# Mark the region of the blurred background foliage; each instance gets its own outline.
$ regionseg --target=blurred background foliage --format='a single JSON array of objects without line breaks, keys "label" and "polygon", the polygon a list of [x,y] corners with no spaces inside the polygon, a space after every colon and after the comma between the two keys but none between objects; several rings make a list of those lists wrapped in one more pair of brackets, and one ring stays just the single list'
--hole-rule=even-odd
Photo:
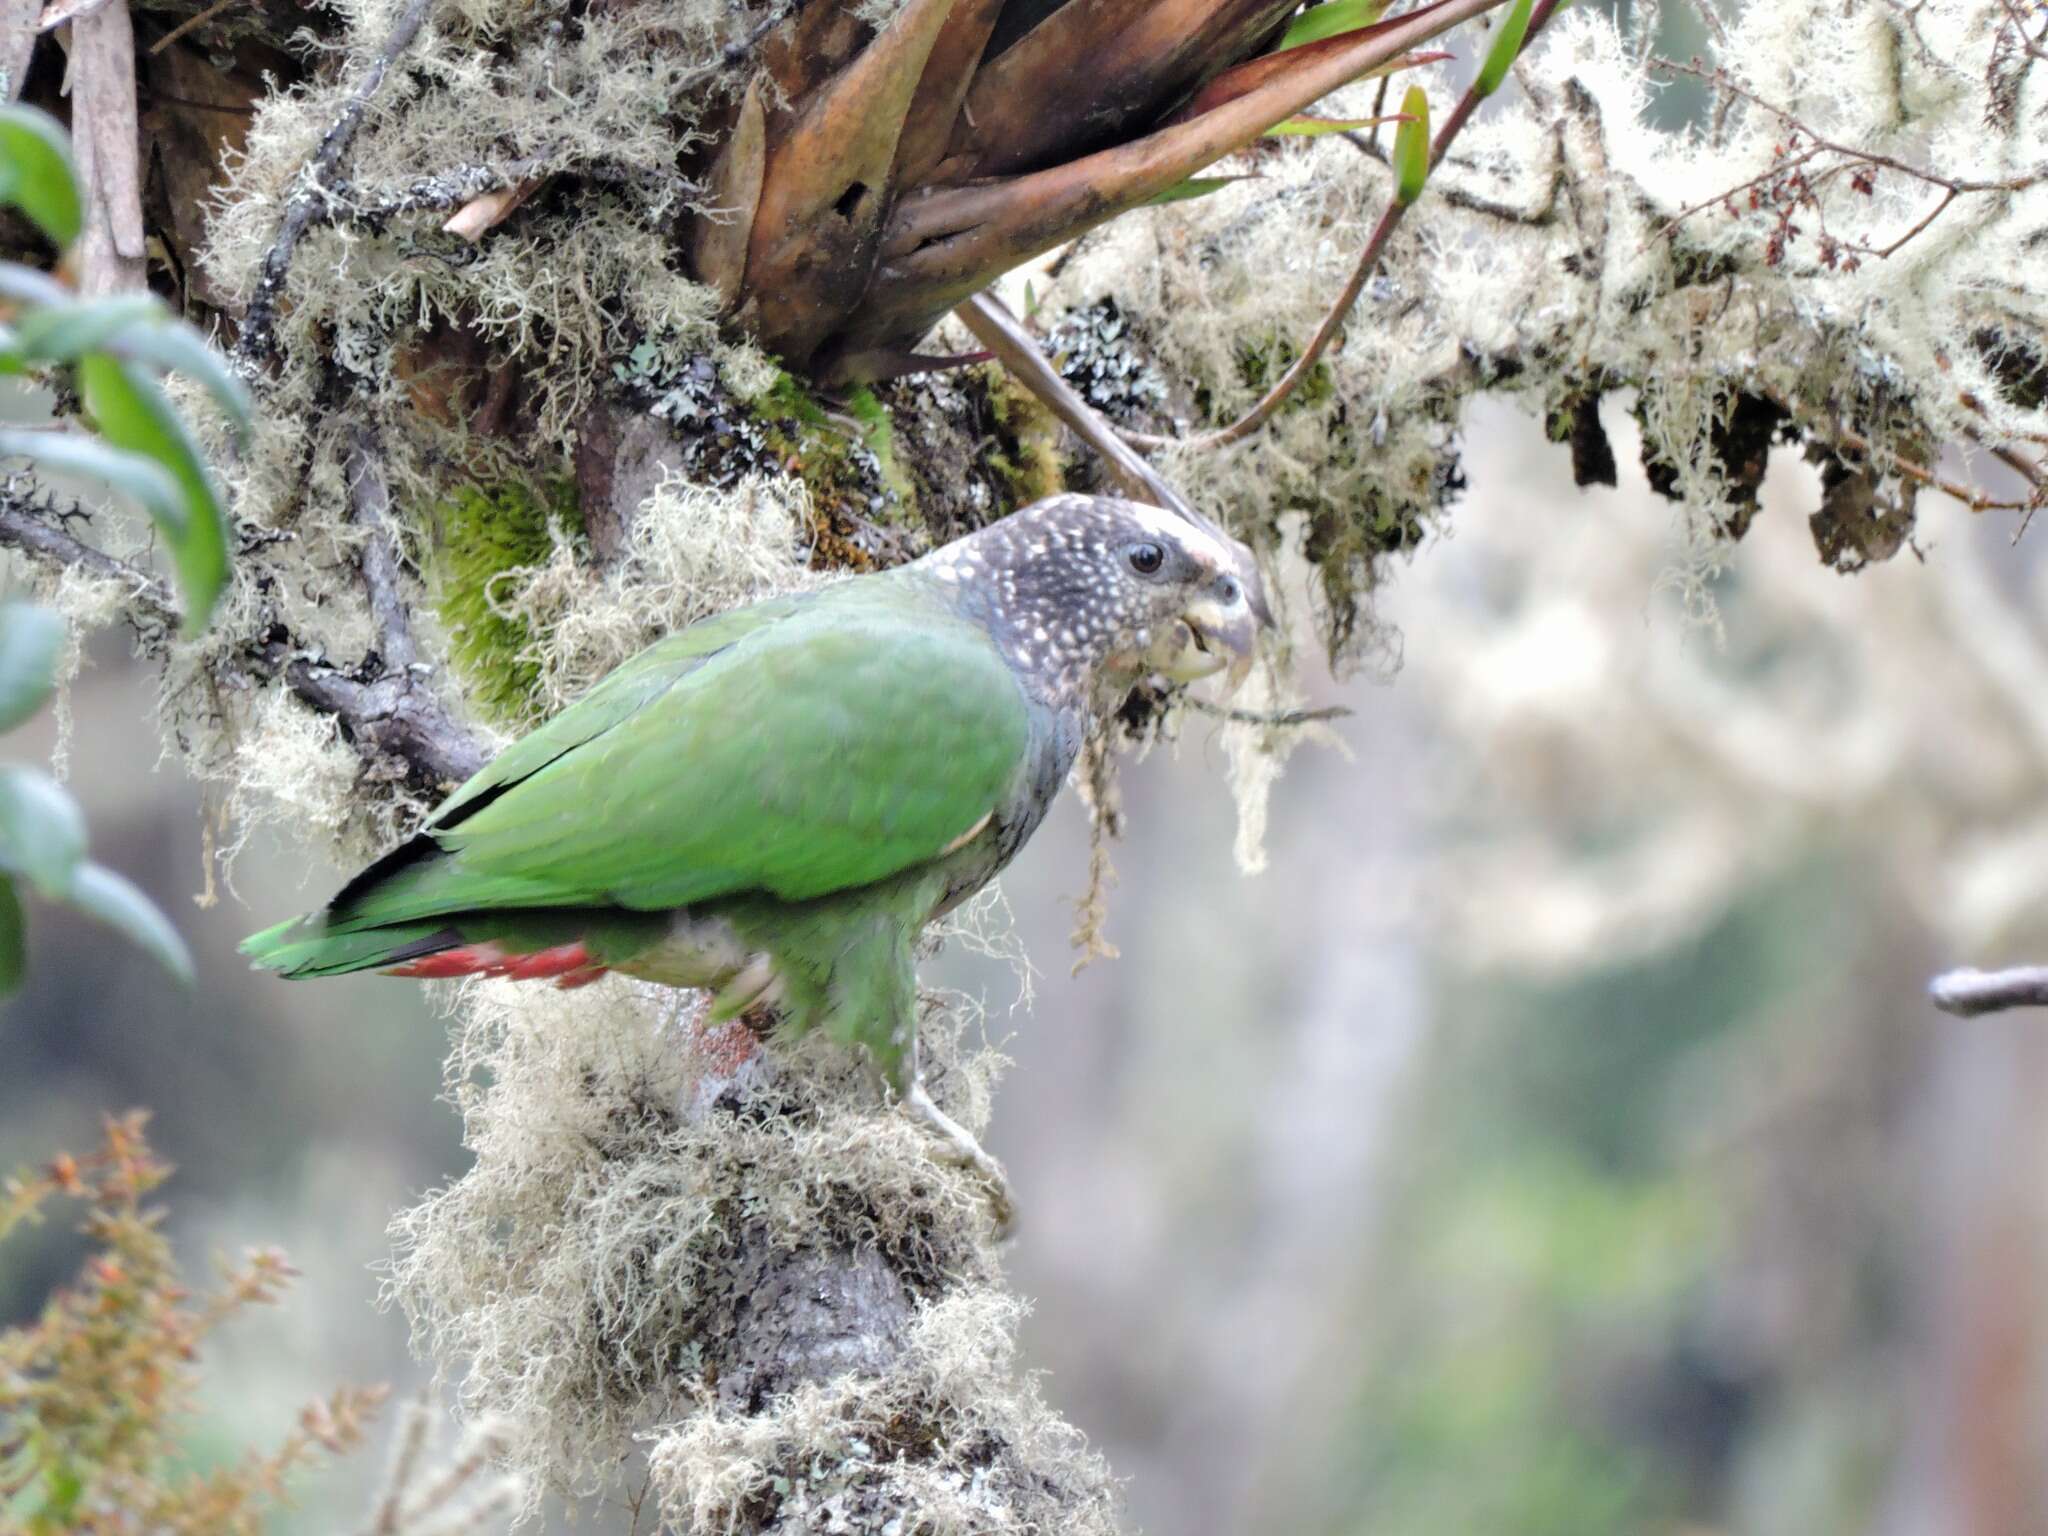
[{"label": "blurred background foliage", "polygon": [[[1638,477],[1580,493],[1533,422],[1499,409],[1467,423],[1472,488],[1450,538],[1422,550],[1382,595],[1405,662],[1392,676],[1322,684],[1350,753],[1299,752],[1276,796],[1267,875],[1236,874],[1220,750],[1200,722],[1133,770],[1110,929],[1124,956],[1069,978],[1066,936],[1086,871],[1086,820],[1068,800],[1004,885],[1037,977],[1028,1007],[1003,962],[950,951],[933,974],[987,997],[990,1033],[1013,1056],[991,1140],[1015,1179],[1025,1224],[1007,1262],[1036,1309],[1025,1342],[1053,1397],[1128,1477],[1132,1526],[1193,1536],[1268,1528],[1369,1536],[2031,1531],[2048,1522],[2041,1320],[2048,1186],[2039,1111],[2048,1055],[2038,1020],[1942,1018],[1923,1003],[1924,977],[1948,961],[2021,959],[2043,947],[2033,826],[2048,769],[1970,634],[2007,624],[2048,678],[2048,643],[2026,614],[2037,562],[1952,506],[1926,509],[1919,561],[1840,578],[1815,563],[1804,524],[1818,491],[1808,466],[1775,462],[1757,524],[1714,583],[1722,633],[1667,582],[1684,541]],[[40,926],[28,985],[0,1017],[0,1164],[92,1142],[101,1112],[149,1103],[187,1267],[276,1241],[306,1275],[282,1301],[212,1337],[193,1466],[226,1463],[342,1382],[420,1383],[397,1319],[374,1309],[388,1215],[463,1167],[453,1114],[436,1099],[443,1036],[419,988],[368,977],[292,992],[243,970],[232,943],[253,925],[316,898],[340,876],[299,846],[252,846],[212,906],[196,905],[206,813],[193,786],[152,770],[151,681],[106,634],[73,692],[72,779],[102,848],[178,918],[198,963],[190,994],[87,921],[56,913]],[[24,1319],[79,1260],[78,1237],[51,1223],[0,1248],[0,1317]],[[285,1530],[333,1531],[361,1510],[374,1455],[309,1483]],[[1610,428],[1626,457],[1627,402],[1609,402]],[[623,1511],[595,1509],[589,1529],[625,1531]]]}]

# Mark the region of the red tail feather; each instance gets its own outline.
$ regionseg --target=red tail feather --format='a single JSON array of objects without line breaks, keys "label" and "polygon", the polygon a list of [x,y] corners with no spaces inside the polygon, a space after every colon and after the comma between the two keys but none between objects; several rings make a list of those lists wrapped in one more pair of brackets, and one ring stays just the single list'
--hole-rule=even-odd
[{"label": "red tail feather", "polygon": [[473,975],[523,980],[555,978],[564,990],[590,984],[605,974],[608,968],[592,958],[585,943],[578,941],[528,953],[515,953],[494,942],[467,945],[435,953],[386,970],[383,974],[420,979],[441,979]]}]

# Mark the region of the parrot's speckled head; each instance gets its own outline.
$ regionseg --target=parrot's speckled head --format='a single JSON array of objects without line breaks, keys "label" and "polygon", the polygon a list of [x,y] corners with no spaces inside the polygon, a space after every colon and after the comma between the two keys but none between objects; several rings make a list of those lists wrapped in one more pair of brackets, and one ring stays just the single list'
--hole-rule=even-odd
[{"label": "parrot's speckled head", "polygon": [[1085,695],[1100,678],[1131,679],[1154,673],[1185,682],[1229,669],[1233,686],[1248,670],[1258,630],[1266,618],[1255,568],[1245,547],[1159,508],[1108,497],[1067,494],[1040,501],[926,556],[910,567],[958,590],[960,607],[983,621],[1014,668],[1048,698],[1073,699]]}]

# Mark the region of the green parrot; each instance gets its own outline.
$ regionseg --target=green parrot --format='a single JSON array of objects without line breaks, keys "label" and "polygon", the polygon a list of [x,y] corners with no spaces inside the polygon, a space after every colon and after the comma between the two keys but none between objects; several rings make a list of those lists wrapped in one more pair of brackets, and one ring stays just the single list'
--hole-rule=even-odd
[{"label": "green parrot", "polygon": [[969,1134],[932,1104],[917,1068],[914,945],[923,927],[984,887],[1039,826],[1081,747],[1092,707],[1149,674],[1184,682],[1227,669],[1241,680],[1267,611],[1245,547],[1172,512],[1106,497],[1061,495],[1037,503],[901,567],[718,614],[652,644],[456,790],[413,836],[350,879],[322,910],[255,934],[241,946],[257,966],[297,980],[374,969],[409,978],[484,975],[586,984],[609,972],[713,992],[712,1020],[763,1006],[793,1035],[817,1029],[867,1050],[906,1108],[936,1131],[949,1155],[979,1170],[1004,1210],[1002,1174]]}]

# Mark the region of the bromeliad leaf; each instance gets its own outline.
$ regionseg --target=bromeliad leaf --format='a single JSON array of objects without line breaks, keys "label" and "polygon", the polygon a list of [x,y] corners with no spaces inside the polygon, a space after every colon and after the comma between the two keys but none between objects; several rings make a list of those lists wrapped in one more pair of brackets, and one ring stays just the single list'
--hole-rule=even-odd
[{"label": "bromeliad leaf", "polygon": [[56,613],[26,603],[0,603],[0,732],[12,729],[36,713],[53,689],[56,659],[64,638],[64,623]]},{"label": "bromeliad leaf", "polygon": [[66,248],[77,238],[81,225],[80,202],[68,141],[56,121],[40,111],[18,104],[0,106],[0,205],[18,206],[54,245]]},{"label": "bromeliad leaf", "polygon": [[135,884],[119,873],[99,864],[85,863],[76,870],[69,896],[71,905],[106,924],[153,957],[188,986],[194,979],[193,962],[188,948],[162,912]]},{"label": "bromeliad leaf", "polygon": [[1207,196],[1239,181],[1257,178],[1247,175],[1228,175],[1224,176],[1198,176],[1187,178],[1148,199],[1148,206],[1160,206]]},{"label": "bromeliad leaf", "polygon": [[165,467],[178,482],[189,517],[187,526],[169,540],[186,606],[184,632],[189,638],[203,631],[228,576],[226,522],[220,498],[192,440],[157,383],[128,362],[96,352],[79,359],[78,372],[82,395],[102,434],[115,445],[149,457]]},{"label": "bromeliad leaf", "polygon": [[1297,17],[1286,30],[1274,51],[1283,51],[1372,25],[1378,21],[1387,8],[1387,0],[1328,0],[1328,3],[1314,6]]},{"label": "bromeliad leaf", "polygon": [[1498,89],[1521,51],[1530,24],[1534,0],[1515,0],[1501,26],[1474,82],[1474,94],[1482,99]]},{"label": "bromeliad leaf", "polygon": [[0,765],[0,868],[28,879],[43,895],[56,900],[67,896],[85,851],[87,836],[84,816],[71,796],[44,773],[20,764]]},{"label": "bromeliad leaf", "polygon": [[95,438],[65,433],[0,430],[0,457],[26,457],[50,469],[97,478],[141,505],[173,543],[186,533],[192,520],[184,489],[168,470],[154,460],[116,448]]}]

